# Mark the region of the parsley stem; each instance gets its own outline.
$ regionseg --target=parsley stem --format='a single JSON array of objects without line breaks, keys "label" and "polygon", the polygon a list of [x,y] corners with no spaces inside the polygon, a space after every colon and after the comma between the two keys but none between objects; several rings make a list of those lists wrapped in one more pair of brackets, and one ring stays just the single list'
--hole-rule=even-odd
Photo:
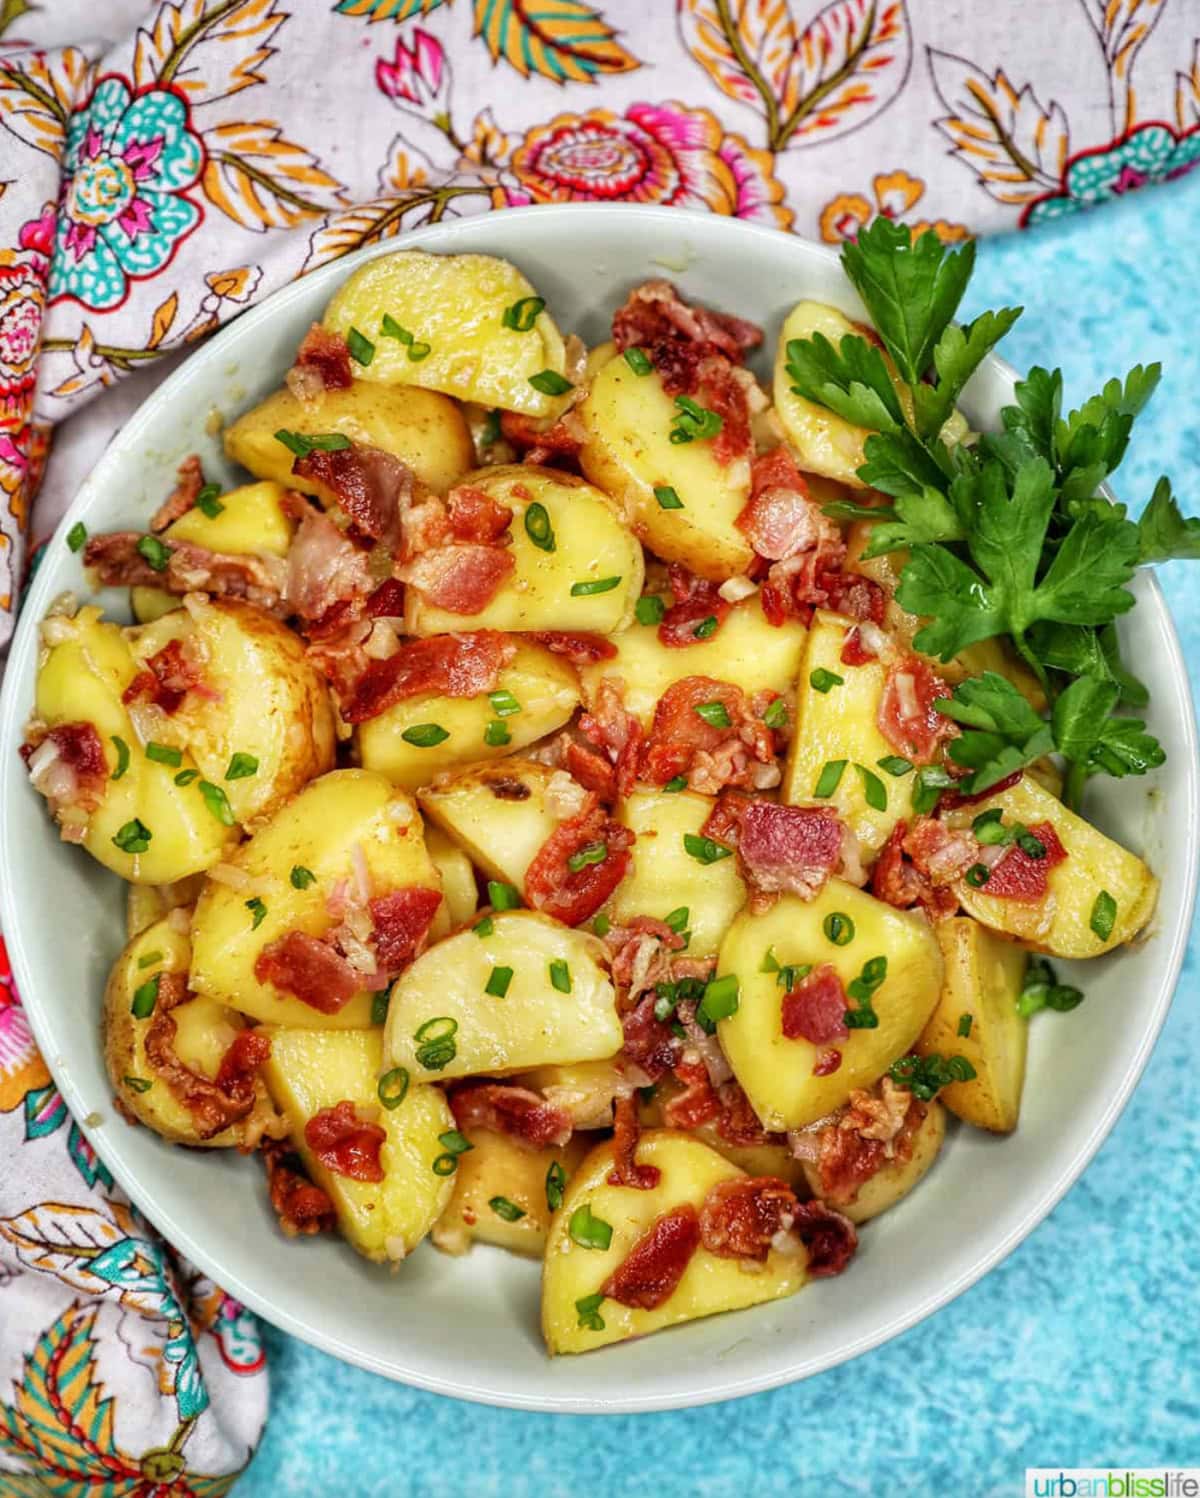
[{"label": "parsley stem", "polygon": [[1037,678],[1049,702],[1052,706],[1055,695],[1045,668],[1030,648],[1022,630],[1014,630],[1011,637],[1020,657]]},{"label": "parsley stem", "polygon": [[1078,811],[1087,777],[1087,767],[1085,761],[1067,761],[1069,768],[1064,785],[1064,802],[1070,810]]}]

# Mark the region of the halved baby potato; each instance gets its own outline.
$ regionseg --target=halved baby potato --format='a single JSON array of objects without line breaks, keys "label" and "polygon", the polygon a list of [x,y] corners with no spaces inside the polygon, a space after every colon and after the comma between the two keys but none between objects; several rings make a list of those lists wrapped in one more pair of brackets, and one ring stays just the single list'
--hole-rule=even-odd
[{"label": "halved baby potato", "polygon": [[[911,816],[914,770],[895,777],[883,769],[879,760],[896,757],[898,751],[882,734],[876,721],[887,678],[887,667],[875,657],[860,665],[848,665],[841,660],[842,647],[855,622],[825,611],[815,613],[809,630],[807,648],[797,682],[795,724],[784,770],[781,799],[790,805],[810,802],[827,761],[848,760],[834,794],[825,801],[852,828],[868,858],[880,849],[897,821]],[[868,803],[865,779],[856,767],[860,765],[883,785],[887,806],[882,812]],[[812,684],[815,671],[842,677],[842,682],[822,691]]]},{"label": "halved baby potato", "polygon": [[203,889],[204,875],[198,874],[172,884],[161,886],[129,884],[126,889],[126,938],[131,940],[175,908],[194,905]]},{"label": "halved baby potato", "polygon": [[434,1245],[450,1255],[462,1255],[477,1241],[521,1254],[542,1257],[552,1215],[547,1197],[549,1173],[557,1166],[564,1180],[569,1178],[588,1151],[588,1141],[573,1136],[566,1146],[532,1149],[504,1134],[482,1129],[471,1129],[471,1149],[458,1155],[452,1196],[430,1234]]},{"label": "halved baby potato", "polygon": [[[945,816],[949,826],[969,826],[975,817],[993,808],[1001,809],[1005,824],[1022,823],[1027,827],[1049,822],[1068,856],[1065,860],[1047,871],[1048,897],[1032,902],[987,894],[986,885],[976,888],[962,878],[953,887],[964,910],[990,928],[1017,938],[1034,949],[1062,958],[1095,957],[1133,939],[1150,920],[1156,903],[1159,883],[1143,861],[1064,806],[1030,774],[1025,774],[1017,784]],[[1099,935],[1097,901],[1106,894],[1116,905],[1108,935]]]},{"label": "halved baby potato", "polygon": [[[411,1084],[397,1107],[384,1107],[378,1095],[383,1041],[378,1030],[309,1030],[271,1027],[271,1055],[264,1067],[267,1086],[286,1118],[292,1140],[311,1178],[331,1197],[341,1232],[359,1253],[376,1262],[400,1262],[429,1233],[453,1192],[453,1180],[434,1171],[434,1162],[445,1150],[438,1136],[456,1127],[449,1106],[441,1089]],[[384,1179],[378,1183],[350,1178],[323,1165],[305,1139],[305,1125],[317,1114],[346,1100],[353,1104],[358,1116],[382,1127],[387,1132],[379,1153]]]},{"label": "halved baby potato", "polygon": [[421,637],[461,629],[491,628],[506,631],[584,631],[608,634],[630,622],[645,577],[642,549],[605,494],[573,475],[532,465],[499,465],[470,474],[469,483],[514,512],[510,531],[514,568],[482,610],[468,617],[428,604],[415,583],[406,588],[405,630]]},{"label": "halved baby potato", "polygon": [[619,1098],[631,1095],[634,1089],[618,1057],[568,1064],[553,1064],[538,1067],[513,1079],[519,1084],[539,1092],[551,1106],[561,1109],[569,1115],[576,1130],[608,1129],[612,1126],[614,1104]]},{"label": "halved baby potato", "polygon": [[[811,1194],[804,1168],[785,1142],[736,1143],[722,1136],[718,1120],[709,1120],[685,1131],[731,1162],[750,1177],[773,1176],[783,1180],[803,1198]],[[667,1105],[684,1091],[683,1084],[668,1074],[646,1093],[639,1094],[638,1113],[642,1129],[668,1128]]]},{"label": "halved baby potato", "polygon": [[550,789],[552,784],[576,793],[577,809],[583,806],[587,794],[567,775],[539,763],[513,757],[495,765],[474,766],[422,789],[418,798],[425,814],[454,840],[489,878],[503,881],[522,889],[529,864],[564,818],[565,806],[560,810]]},{"label": "halved baby potato", "polygon": [[[577,410],[586,434],[578,459],[587,478],[621,504],[638,538],[663,560],[681,562],[695,574],[719,581],[747,571],[753,560],[752,546],[735,523],[750,495],[750,463],[744,458],[722,465],[714,455],[712,440],[671,443],[672,423],[680,411],[656,372],[638,376],[624,358],[614,358],[595,373],[589,394]],[[654,490],[671,487],[682,507],[663,509]]]},{"label": "halved baby potato", "polygon": [[[156,1017],[154,1006],[141,1015],[134,1013],[135,1001],[158,1004],[153,986],[162,974],[187,973],[190,953],[187,935],[163,917],[134,937],[118,957],[110,973],[103,1000],[102,1027],[105,1064],[109,1079],[123,1110],[171,1142],[214,1148],[239,1146],[252,1149],[264,1135],[278,1139],[285,1132],[261,1080],[256,1080],[254,1105],[248,1114],[216,1134],[205,1137],[195,1115],[146,1054],[144,1041]],[[246,1023],[240,1014],[208,998],[189,998],[169,1011],[175,1029],[171,1048],[180,1062],[199,1077],[214,1080],[229,1046]]]},{"label": "halved baby potato", "polygon": [[[546,1246],[542,1286],[542,1330],[551,1355],[584,1352],[714,1314],[785,1298],[803,1287],[807,1276],[807,1255],[798,1241],[792,1254],[772,1247],[764,1264],[753,1264],[749,1273],[743,1260],[715,1256],[701,1245],[695,1251],[672,1295],[654,1310],[634,1309],[608,1298],[599,1306],[600,1327],[586,1325],[576,1303],[596,1294],[658,1217],[688,1204],[699,1212],[709,1191],[720,1182],[744,1178],[745,1172],[695,1137],[669,1130],[651,1130],[642,1135],[636,1152],[639,1164],[657,1166],[661,1179],[653,1190],[638,1190],[609,1183],[616,1159],[612,1143],[599,1144],[577,1169],[552,1220]],[[570,1236],[573,1212],[586,1205],[593,1216],[612,1228],[607,1249],[585,1247]]]},{"label": "halved baby potato", "polygon": [[401,385],[382,385],[359,379],[346,388],[322,389],[313,399],[302,401],[284,386],[238,418],[224,433],[226,455],[256,476],[315,497],[328,506],[337,498],[322,483],[293,474],[294,453],[274,436],[280,430],[309,434],[341,433],[355,443],[382,449],[405,462],[419,482],[441,495],[474,465],[474,450],[466,418],[454,401],[432,391]]},{"label": "halved baby potato", "polygon": [[[415,960],[393,985],[386,1029],[388,1066],[404,1065],[418,1082],[481,1074],[498,1075],[553,1063],[570,1063],[612,1057],[623,1044],[622,1026],[616,1012],[614,988],[601,961],[605,951],[597,938],[529,910],[513,910],[493,915],[490,930],[467,929],[438,943]],[[565,993],[553,985],[550,964],[565,963],[570,989]]]},{"label": "halved baby potato", "polygon": [[[280,502],[285,491],[281,484],[272,480],[241,485],[219,496],[220,511],[212,516],[196,505],[170,524],[163,533],[164,538],[193,544],[214,552],[230,555],[264,555],[282,558],[287,554],[296,524],[285,512]],[[136,586],[131,589],[131,604],[135,619],[141,623],[148,623],[179,606],[180,599],[160,588]]]},{"label": "halved baby potato", "polygon": [[777,628],[767,623],[758,595],[734,606],[713,637],[681,648],[662,645],[655,625],[634,624],[610,638],[618,655],[583,666],[579,674],[586,702],[594,706],[600,682],[607,677],[619,677],[623,685],[623,706],[648,727],[659,699],[677,680],[699,674],[738,685],[749,698],[766,689],[781,694],[791,691],[799,674],[807,632],[802,623],[790,618]]},{"label": "halved baby potato", "polygon": [[914,1049],[920,1054],[962,1055],[976,1070],[974,1080],[953,1083],[940,1091],[939,1098],[951,1112],[970,1124],[999,1133],[1011,1132],[1017,1126],[1026,1062],[1028,1021],[1018,1013],[1017,1005],[1027,964],[1027,953],[1014,942],[988,930],[970,917],[956,917],[938,922],[935,928],[945,963],[945,977],[940,998]]},{"label": "halved baby potato", "polygon": [[[538,644],[517,640],[515,657],[498,674],[496,691],[468,699],[427,694],[403,700],[355,728],[359,762],[410,791],[429,784],[435,777],[456,766],[482,760],[500,760],[560,728],[569,719],[579,701],[578,679],[569,662]],[[448,735],[430,748],[413,743],[403,736],[420,725],[433,723]],[[519,710],[499,717],[493,698],[506,691],[519,705]],[[508,734],[505,743],[488,743],[488,733],[497,724]]]},{"label": "halved baby potato", "polygon": [[[898,1158],[886,1163],[862,1184],[850,1202],[836,1202],[836,1209],[856,1224],[861,1224],[877,1216],[903,1199],[923,1178],[934,1163],[944,1143],[946,1124],[945,1110],[937,1098],[924,1105],[925,1117],[912,1136],[910,1153],[907,1158]],[[820,1175],[816,1165],[805,1164],[804,1174],[810,1188],[815,1195],[820,1193]]]},{"label": "halved baby potato", "polygon": [[745,902],[746,890],[734,857],[703,865],[686,850],[684,837],[699,834],[714,806],[713,799],[690,791],[672,792],[638,788],[620,803],[618,818],[636,834],[631,868],[612,896],[608,911],[614,923],[621,926],[640,914],[662,920],[679,909],[686,909],[686,924],[691,934],[686,955],[699,957],[715,953],[734,918]]},{"label": "halved baby potato", "polygon": [[326,683],[308,659],[301,639],[281,622],[255,606],[235,599],[204,600],[192,594],[184,607],[130,632],[134,657],[140,666],[173,641],[183,642],[203,673],[203,691],[189,692],[174,713],[140,701],[131,710],[144,739],[187,753],[206,781],[222,788],[236,821],[246,824],[262,819],[312,779],[333,767],[335,746],[334,716]]},{"label": "halved baby potato", "polygon": [[228,877],[246,879],[243,886],[209,880],[196,908],[192,937],[191,988],[268,1023],[312,1029],[356,1029],[370,1025],[372,995],[361,991],[335,1014],[321,1013],[301,999],[255,977],[255,962],[265,947],[295,930],[319,938],[340,923],[329,908],[336,890],[355,887],[363,868],[373,898],[413,884],[440,890],[438,873],[425,847],[420,816],[411,798],[372,772],[350,769],[332,772],[312,782],[230,857]]},{"label": "halved baby potato", "polygon": [[[325,309],[324,327],[347,338],[353,328],[375,346],[368,365],[354,364],[357,379],[438,390],[459,399],[539,417],[552,414],[562,402],[530,381],[545,373],[563,377],[567,366],[564,339],[544,307],[535,310],[536,291],[514,265],[484,254],[440,255],[419,251],[403,251],[370,261],[344,282]],[[504,314],[524,302],[511,319],[521,324],[536,310],[526,331],[507,326]],[[385,332],[384,317],[401,333]]]},{"label": "halved baby potato", "polygon": [[[733,1015],[719,1021],[719,1038],[730,1064],[764,1127],[772,1132],[804,1127],[843,1105],[852,1089],[869,1087],[917,1040],[936,1004],[942,986],[943,962],[935,935],[922,915],[896,909],[836,877],[808,902],[787,894],[763,914],[745,911],[735,919],[721,946],[717,972],[739,977],[739,1007]],[[872,959],[886,958],[886,976],[871,998],[878,1027],[850,1029],[848,1038],[834,1043],[842,1058],[836,1070],[826,1075],[814,1075],[814,1066],[825,1047],[785,1037],[782,1028],[783,988],[774,969],[764,971],[769,954],[778,965],[832,966],[846,990]],[[835,945],[825,930],[826,919],[836,914],[852,922],[853,936],[845,945]]]},{"label": "halved baby potato", "polygon": [[437,826],[426,825],[424,832],[427,852],[440,877],[443,899],[430,930],[430,940],[438,940],[472,919],[478,907],[478,893],[474,869],[470,860],[460,847]]},{"label": "halved baby potato", "polygon": [[[90,723],[99,735],[109,772],[100,804],[83,822],[82,844],[97,861],[130,882],[165,886],[215,864],[236,838],[236,830],[212,814],[195,784],[182,788],[174,781],[180,767],[147,758],[122,696],[139,670],[124,630],[103,620],[99,608],[84,605],[74,616],[55,614],[43,623],[44,646],[37,677],[34,721],[50,729],[67,724]],[[121,771],[118,740],[127,747],[128,765]],[[138,822],[148,837],[133,838]],[[131,842],[142,851],[124,851]]]}]

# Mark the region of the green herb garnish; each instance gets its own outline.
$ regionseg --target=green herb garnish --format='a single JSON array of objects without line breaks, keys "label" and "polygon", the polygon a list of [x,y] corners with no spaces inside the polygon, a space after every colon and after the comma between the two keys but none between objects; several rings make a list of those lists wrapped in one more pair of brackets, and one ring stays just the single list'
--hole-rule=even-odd
[{"label": "green herb garnish", "polygon": [[426,723],[412,726],[404,731],[401,736],[404,741],[416,747],[425,748],[434,747],[447,739],[450,734],[438,723]]},{"label": "green herb garnish", "polygon": [[315,874],[306,867],[298,864],[293,866],[290,872],[290,883],[296,890],[302,890],[311,886],[316,880]]},{"label": "green herb garnish", "polygon": [[817,691],[826,695],[833,687],[844,684],[845,677],[821,667],[810,672],[810,685]]},{"label": "green herb garnish", "polygon": [[548,553],[556,551],[556,539],[547,509],[540,501],[529,504],[524,515],[524,527],[533,545]]},{"label": "green herb garnish", "polygon": [[573,1212],[569,1221],[568,1228],[570,1238],[582,1248],[604,1251],[609,1248],[613,1231],[610,1224],[592,1215],[590,1203],[584,1203]]},{"label": "green herb garnish", "polygon": [[510,1223],[515,1222],[526,1215],[525,1210],[504,1196],[495,1196],[489,1199],[488,1205],[499,1217]]},{"label": "green herb garnish", "polygon": [[267,914],[267,907],[261,898],[255,897],[244,902],[246,907],[252,914],[252,930],[258,929]]},{"label": "green herb garnish", "polygon": [[232,755],[224,777],[226,781],[253,777],[258,772],[259,762],[256,756],[238,750]]},{"label": "green herb garnish", "polygon": [[76,553],[82,549],[88,539],[88,532],[82,522],[77,522],[67,531],[66,542],[71,552]]},{"label": "green herb garnish", "polygon": [[541,393],[553,397],[564,395],[572,389],[571,382],[555,371],[546,369],[530,377],[528,383]]},{"label": "green herb garnish", "polygon": [[439,1016],[423,1023],[413,1034],[416,1043],[415,1058],[424,1069],[431,1071],[441,1071],[456,1055],[457,1049],[454,1037],[458,1029],[457,1021],[450,1016]]},{"label": "green herb garnish", "polygon": [[625,351],[623,356],[626,362],[636,375],[643,377],[650,374],[654,367],[650,359],[643,349],[636,347],[631,347]]},{"label": "green herb garnish", "polygon": [[677,510],[685,508],[673,486],[664,485],[662,486],[655,486],[654,491],[655,497],[660,507],[664,510]]},{"label": "green herb garnish", "polygon": [[135,990],[131,1006],[131,1012],[136,1019],[147,1019],[153,1011],[157,1003],[161,974],[156,974]]},{"label": "green herb garnish", "polygon": [[502,998],[506,996],[513,977],[514,970],[508,966],[495,966],[492,970],[484,990],[487,995]]},{"label": "green herb garnish", "polygon": [[117,754],[117,764],[110,777],[114,781],[120,779],[127,771],[130,761],[130,749],[125,740],[119,736],[113,735],[111,739]]},{"label": "green herb garnish", "polygon": [[170,548],[155,536],[145,534],[137,541],[136,550],[154,571],[160,573],[167,569],[172,553]]},{"label": "green herb garnish", "polygon": [[393,1067],[382,1075],[377,1086],[377,1095],[381,1104],[390,1111],[397,1108],[404,1100],[408,1092],[410,1083],[410,1073],[405,1067]]},{"label": "green herb garnish", "polygon": [[502,326],[522,334],[532,330],[538,317],[546,307],[545,299],[537,295],[523,298],[506,308],[502,316]]},{"label": "green herb garnish", "polygon": [[351,327],[347,333],[346,340],[350,356],[363,367],[369,366],[375,355],[375,344],[364,335],[356,327]]},{"label": "green herb garnish", "polygon": [[613,576],[593,581],[578,581],[571,586],[570,593],[573,597],[603,594],[617,587],[621,581],[621,576]]},{"label": "green herb garnish", "polygon": [[733,850],[707,836],[688,833],[683,835],[683,844],[686,852],[700,863],[707,865],[731,856]]},{"label": "green herb garnish", "polygon": [[570,968],[567,962],[561,959],[555,959],[550,962],[548,968],[551,985],[556,990],[563,993],[572,993],[572,982]]}]

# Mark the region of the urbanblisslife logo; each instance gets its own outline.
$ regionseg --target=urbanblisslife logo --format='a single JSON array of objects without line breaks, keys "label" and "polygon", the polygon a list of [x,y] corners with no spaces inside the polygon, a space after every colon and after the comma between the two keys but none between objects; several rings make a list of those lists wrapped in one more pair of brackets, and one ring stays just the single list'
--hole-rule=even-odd
[{"label": "urbanblisslife logo", "polygon": [[1045,1468],[1026,1470],[1025,1498],[1200,1498],[1200,1469],[1079,1469]]}]

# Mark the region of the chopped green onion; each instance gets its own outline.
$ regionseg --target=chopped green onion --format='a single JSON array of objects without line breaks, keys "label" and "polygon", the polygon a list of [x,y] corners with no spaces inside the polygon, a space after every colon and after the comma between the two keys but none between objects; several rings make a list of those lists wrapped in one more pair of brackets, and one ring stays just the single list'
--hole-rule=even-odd
[{"label": "chopped green onion", "polygon": [[180,766],[182,762],[182,754],[179,749],[149,740],[145,746],[145,756],[152,761],[174,767]]},{"label": "chopped green onion", "polygon": [[679,934],[687,927],[690,913],[688,907],[678,907],[666,916],[664,922],[674,933]]},{"label": "chopped green onion", "polygon": [[662,788],[664,792],[673,793],[682,791],[687,788],[688,782],[686,776],[681,775],[677,775],[665,783]]},{"label": "chopped green onion", "polygon": [[513,975],[514,970],[507,966],[498,966],[493,968],[485,987],[485,994],[496,997],[503,997],[507,994]]},{"label": "chopped green onion", "polygon": [[951,788],[955,783],[953,777],[945,770],[936,766],[927,766],[917,771],[914,784],[912,804],[914,812],[918,814],[931,814],[937,805],[943,790]]},{"label": "chopped green onion", "polygon": [[132,1000],[131,1011],[134,1017],[140,1019],[147,1019],[153,1011],[157,1002],[161,975],[157,973],[136,989]]},{"label": "chopped green onion", "polygon": [[489,902],[495,911],[503,911],[520,908],[523,903],[519,892],[513,885],[499,881],[488,881],[487,887]]},{"label": "chopped green onion", "polygon": [[111,840],[120,850],[129,854],[137,854],[146,852],[153,835],[150,829],[136,817],[123,825]]},{"label": "chopped green onion", "polygon": [[961,1055],[945,1058],[935,1052],[921,1057],[911,1053],[894,1061],[887,1073],[895,1083],[910,1090],[914,1098],[921,1102],[930,1102],[942,1088],[953,1083],[973,1080],[977,1074],[970,1062]]},{"label": "chopped green onion", "polygon": [[611,919],[606,915],[602,913],[596,916],[593,922],[593,931],[599,937],[605,936],[611,929]]},{"label": "chopped green onion", "polygon": [[229,781],[253,777],[258,772],[259,762],[256,756],[239,751],[233,754],[225,774],[225,780]]},{"label": "chopped green onion", "polygon": [[595,595],[605,593],[617,587],[621,581],[621,576],[611,576],[594,581],[580,581],[573,584],[570,590],[570,595],[574,597]]},{"label": "chopped green onion", "polygon": [[487,723],[484,733],[484,743],[490,747],[502,747],[508,745],[511,741],[511,735],[506,725],[502,721],[497,720]]},{"label": "chopped green onion", "polygon": [[427,342],[414,341],[408,346],[407,355],[410,362],[422,362],[431,352],[431,345]]},{"label": "chopped green onion", "polygon": [[415,1059],[426,1070],[442,1070],[456,1055],[457,1049],[454,1037],[458,1029],[457,1021],[450,1016],[439,1016],[425,1022],[413,1033],[416,1042]]},{"label": "chopped green onion", "polygon": [[816,783],[813,794],[815,798],[826,799],[832,796],[837,789],[847,764],[847,759],[826,761]]},{"label": "chopped green onion", "polygon": [[507,1198],[502,1196],[496,1196],[489,1199],[489,1207],[504,1220],[511,1223],[526,1215],[525,1210],[517,1205]]},{"label": "chopped green onion", "polygon": [[302,890],[311,886],[316,880],[315,874],[307,867],[297,864],[292,867],[290,874],[290,883],[296,890]]},{"label": "chopped green onion", "polygon": [[363,367],[369,366],[372,362],[376,352],[374,343],[363,335],[358,329],[352,326],[349,330],[346,339],[347,344],[351,357]]},{"label": "chopped green onion", "polygon": [[532,543],[541,550],[552,554],[556,549],[556,539],[547,509],[540,501],[529,504],[524,515],[524,528]]},{"label": "chopped green onion", "polygon": [[215,519],[226,509],[220,500],[220,486],[214,483],[203,485],[196,498],[195,505],[205,515],[211,519]]},{"label": "chopped green onion", "polygon": [[523,297],[505,309],[502,318],[502,326],[518,332],[525,333],[532,330],[538,317],[546,307],[545,299],[539,296]]},{"label": "chopped green onion", "polygon": [[670,440],[673,444],[689,443],[693,441],[714,438],[723,428],[723,419],[717,412],[701,406],[689,397],[680,395],[675,398],[677,412],[672,421]]},{"label": "chopped green onion", "polygon": [[472,1143],[460,1130],[452,1129],[439,1134],[438,1141],[446,1151],[454,1155],[460,1155],[475,1149]]},{"label": "chopped green onion", "polygon": [[781,729],[786,727],[788,722],[788,714],[786,702],[782,697],[777,697],[767,708],[762,717],[762,721],[769,727],[773,729]]},{"label": "chopped green onion", "polygon": [[977,862],[968,868],[965,875],[966,881],[972,888],[981,888],[989,882],[991,875],[991,871],[985,864]]},{"label": "chopped green onion", "polygon": [[530,377],[528,383],[539,392],[552,397],[556,397],[565,394],[572,389],[571,382],[556,372],[546,369]]},{"label": "chopped green onion", "polygon": [[551,1212],[556,1211],[562,1204],[566,1182],[566,1176],[563,1166],[555,1159],[548,1168],[545,1179],[545,1189],[547,1205]]},{"label": "chopped green onion", "polygon": [[803,979],[807,978],[812,971],[812,964],[789,964],[780,966],[776,980],[777,986],[782,987],[787,993],[791,993]]},{"label": "chopped green onion", "polygon": [[632,347],[624,351],[624,357],[627,363],[636,375],[645,376],[651,373],[654,367],[650,359],[643,349],[636,347]]},{"label": "chopped green onion", "polygon": [[446,1152],[437,1156],[432,1163],[432,1169],[435,1174],[441,1177],[448,1177],[456,1172],[458,1165],[458,1158],[453,1154]]},{"label": "chopped green onion", "polygon": [[731,856],[733,850],[709,837],[686,833],[683,837],[683,844],[686,852],[701,863],[707,865]]},{"label": "chopped green onion", "polygon": [[201,780],[198,788],[210,813],[225,826],[235,826],[235,818],[223,788],[205,780]]},{"label": "chopped green onion", "polygon": [[185,787],[197,779],[200,772],[192,767],[181,772],[174,777],[174,783],[178,786]]},{"label": "chopped green onion", "polygon": [[836,946],[842,947],[851,943],[855,937],[856,929],[853,919],[843,912],[833,912],[824,919],[823,930],[827,939]]},{"label": "chopped green onion", "polygon": [[489,915],[480,919],[472,928],[473,932],[481,939],[482,939],[492,934],[494,930],[494,922],[492,917]]},{"label": "chopped green onion", "polygon": [[1118,907],[1115,898],[1106,890],[1101,890],[1095,898],[1090,915],[1089,925],[1094,934],[1102,941],[1108,940],[1113,930]]},{"label": "chopped green onion", "polygon": [[130,1075],[125,1075],[122,1080],[125,1085],[131,1090],[140,1094],[149,1091],[152,1085],[151,1080]]},{"label": "chopped green onion", "polygon": [[578,1315],[578,1328],[600,1331],[605,1329],[605,1323],[598,1310],[606,1297],[602,1291],[577,1299],[575,1305]]},{"label": "chopped green onion", "polygon": [[67,533],[66,542],[71,552],[76,553],[81,550],[88,538],[88,532],[82,522],[76,522]]},{"label": "chopped green onion", "polygon": [[827,694],[833,687],[844,684],[845,678],[820,666],[811,672],[809,680],[813,689],[823,694]]},{"label": "chopped green onion", "polygon": [[913,764],[907,759],[900,756],[886,756],[876,761],[877,765],[893,777],[898,777],[907,773],[913,769]]},{"label": "chopped green onion", "polygon": [[162,961],[164,956],[162,951],[157,949],[139,957],[138,962],[138,968],[142,970],[155,964]]},{"label": "chopped green onion", "polygon": [[382,1074],[377,1087],[377,1095],[382,1105],[392,1111],[403,1102],[408,1092],[410,1084],[410,1073],[405,1067],[395,1067]]},{"label": "chopped green onion", "polygon": [[499,689],[489,693],[489,701],[495,713],[501,718],[513,715],[521,711],[520,703],[508,689]]},{"label": "chopped green onion", "polygon": [[312,451],[317,450],[329,452],[348,449],[351,445],[350,438],[341,433],[313,434],[302,434],[284,429],[275,431],[275,438],[297,457],[305,457]]},{"label": "chopped green onion", "polygon": [[1043,860],[1046,856],[1046,848],[1043,842],[1027,830],[1023,828],[1015,833],[1015,841],[1018,847],[1032,860]]},{"label": "chopped green onion", "polygon": [[585,867],[605,862],[608,853],[607,844],[603,842],[593,842],[586,845],[566,860],[568,870],[573,873],[581,871]]},{"label": "chopped green onion", "polygon": [[127,771],[130,761],[130,753],[129,746],[123,738],[113,735],[111,739],[117,754],[117,764],[110,777],[114,781],[120,779]]},{"label": "chopped green onion", "polygon": [[963,1012],[959,1018],[957,1026],[957,1035],[962,1038],[968,1038],[971,1033],[973,1022],[973,1016],[968,1012]]},{"label": "chopped green onion", "polygon": [[878,1028],[879,1020],[873,1008],[873,996],[887,976],[888,962],[886,956],[881,955],[870,959],[866,962],[859,976],[848,985],[847,994],[855,1000],[858,1008],[844,1011],[843,1019],[847,1027],[853,1029]]},{"label": "chopped green onion", "polygon": [[244,902],[246,907],[253,915],[252,930],[258,929],[267,914],[267,908],[261,898],[256,897]]},{"label": "chopped green onion", "polygon": [[575,1209],[569,1221],[568,1230],[570,1238],[582,1248],[604,1251],[610,1247],[613,1229],[610,1224],[592,1215],[590,1203],[584,1203]]},{"label": "chopped green onion", "polygon": [[685,508],[674,487],[667,485],[653,487],[655,497],[661,509],[666,510],[677,510]]},{"label": "chopped green onion", "polygon": [[386,313],[382,317],[380,330],[383,335],[394,339],[405,345],[411,345],[413,341],[413,334],[402,326],[390,314]]},{"label": "chopped green onion", "polygon": [[697,1019],[702,1016],[712,1023],[731,1016],[737,1012],[739,1007],[739,980],[736,974],[729,974],[714,979],[708,982],[697,1010]]},{"label": "chopped green onion", "polygon": [[549,964],[549,976],[552,987],[556,990],[568,994],[572,992],[572,982],[569,964],[563,959],[554,959]]},{"label": "chopped green onion", "polygon": [[500,441],[502,434],[499,411],[494,409],[489,411],[479,432],[478,442],[479,448],[489,448],[496,445]]},{"label": "chopped green onion", "polygon": [[981,846],[997,846],[1008,842],[1012,834],[1012,829],[1005,828],[1001,820],[1002,815],[997,808],[994,816],[989,812],[985,812],[975,819],[972,825],[972,829],[977,840]]},{"label": "chopped green onion", "polygon": [[708,616],[696,624],[692,632],[693,638],[698,640],[710,638],[717,630],[719,621],[716,616]]},{"label": "chopped green onion", "polygon": [[433,747],[449,738],[448,732],[438,723],[426,723],[413,726],[403,732],[401,736],[404,741],[416,747],[426,748]]},{"label": "chopped green onion", "polygon": [[725,703],[718,701],[712,701],[696,705],[693,710],[709,726],[720,729],[732,727],[731,722]]},{"label": "chopped green onion", "polygon": [[661,597],[654,595],[646,595],[638,599],[635,609],[635,616],[639,624],[650,626],[659,624],[663,619],[666,609],[666,605]]},{"label": "chopped green onion", "polygon": [[167,569],[172,554],[171,549],[156,537],[151,535],[143,535],[136,544],[137,551],[155,572],[162,572]]},{"label": "chopped green onion", "polygon": [[887,793],[884,784],[871,770],[860,764],[856,764],[855,768],[859,775],[862,782],[865,800],[868,806],[876,811],[883,812],[887,811]]},{"label": "chopped green onion", "polygon": [[773,943],[767,949],[757,971],[764,974],[780,972],[780,965],[774,953]]},{"label": "chopped green onion", "polygon": [[382,1025],[386,1023],[390,1006],[391,992],[391,985],[389,987],[375,993],[372,998],[371,1017],[370,1021],[372,1025]]}]

